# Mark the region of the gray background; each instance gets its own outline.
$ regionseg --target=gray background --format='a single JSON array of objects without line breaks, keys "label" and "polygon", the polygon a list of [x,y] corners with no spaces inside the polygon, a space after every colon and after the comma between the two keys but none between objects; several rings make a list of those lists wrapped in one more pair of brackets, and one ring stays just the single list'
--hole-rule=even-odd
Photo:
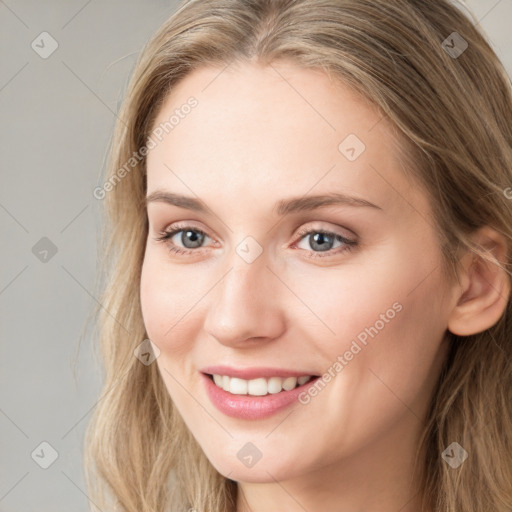
[{"label": "gray background", "polygon": [[[121,99],[138,53],[148,38],[176,8],[177,1],[150,0],[70,1],[0,0],[0,75],[1,163],[0,218],[2,241],[0,279],[0,512],[36,512],[87,511],[89,502],[81,467],[84,429],[100,394],[102,371],[94,361],[91,337],[86,335],[79,345],[79,340],[85,329],[87,317],[96,301],[93,291],[99,225],[99,203],[92,195],[93,188],[101,184],[106,149]],[[473,0],[468,2],[508,71],[512,75],[512,0]],[[31,47],[34,40],[40,53],[52,49],[49,36],[38,36],[46,30],[58,44],[57,50],[44,59]],[[51,449],[39,445],[45,441],[57,451],[59,457],[45,470],[38,463],[51,462]]]}]

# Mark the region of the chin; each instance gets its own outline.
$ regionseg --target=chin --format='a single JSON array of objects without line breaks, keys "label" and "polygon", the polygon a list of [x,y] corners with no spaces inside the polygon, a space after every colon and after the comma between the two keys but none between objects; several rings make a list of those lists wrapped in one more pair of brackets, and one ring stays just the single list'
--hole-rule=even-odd
[{"label": "chin", "polygon": [[239,468],[233,469],[233,467],[227,466],[222,466],[223,471],[221,471],[216,467],[217,471],[225,477],[238,482],[247,483],[274,483],[276,480],[281,481],[289,479],[291,476],[288,472],[269,466],[264,465],[261,463],[263,465],[258,464],[258,467],[248,468]]},{"label": "chin", "polygon": [[[265,459],[264,455],[256,462],[251,466],[247,466],[239,459],[237,455],[233,457],[226,457],[225,454],[218,454],[218,456],[208,457],[209,461],[219,473],[225,477],[238,482],[251,483],[270,483],[288,479],[297,476],[300,471],[296,463],[288,462],[283,460],[282,453],[278,452],[276,457],[270,457]],[[246,463],[250,465],[250,460]]]}]

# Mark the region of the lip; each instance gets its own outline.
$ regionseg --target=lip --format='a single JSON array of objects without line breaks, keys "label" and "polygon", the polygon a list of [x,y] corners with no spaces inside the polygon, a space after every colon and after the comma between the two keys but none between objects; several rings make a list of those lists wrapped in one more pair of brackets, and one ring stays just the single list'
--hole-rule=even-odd
[{"label": "lip", "polygon": [[220,365],[206,367],[200,370],[203,373],[212,375],[214,374],[223,375],[249,380],[263,377],[264,378],[278,377],[285,378],[290,377],[313,376],[317,376],[317,374],[306,371],[300,372],[278,368],[262,367],[240,368],[236,368]]},{"label": "lip", "polygon": [[[219,411],[228,416],[240,419],[253,420],[264,419],[285,409],[298,402],[299,395],[315,382],[319,377],[314,378],[308,382],[291,390],[262,396],[240,395],[232,394],[218,387],[208,375],[202,372],[201,377],[205,384],[207,394],[211,402]],[[298,376],[307,375],[307,373],[303,373],[288,376]],[[227,375],[227,373],[219,373],[222,375]],[[277,376],[275,373],[271,376]],[[263,376],[260,372],[258,375]],[[239,375],[232,375],[236,377]]]}]

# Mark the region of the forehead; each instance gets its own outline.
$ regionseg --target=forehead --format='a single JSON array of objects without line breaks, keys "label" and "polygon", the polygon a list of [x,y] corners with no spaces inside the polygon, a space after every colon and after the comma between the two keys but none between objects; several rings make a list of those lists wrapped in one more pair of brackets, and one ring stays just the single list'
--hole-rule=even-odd
[{"label": "forehead", "polygon": [[[243,64],[224,67],[205,67],[195,70],[178,83],[161,107],[153,127],[166,127],[147,157],[148,191],[163,188],[208,200],[216,198],[234,203],[238,197],[239,206],[268,197],[272,203],[286,196],[335,191],[352,193],[388,209],[397,207],[397,199],[411,201],[428,206],[416,187],[408,181],[401,171],[397,143],[390,124],[375,107],[354,91],[339,82],[333,82],[322,71],[299,68],[289,63],[275,63],[265,67],[255,64]],[[193,108],[183,108],[192,96],[197,102]],[[169,127],[169,120],[174,114],[174,122]]]}]

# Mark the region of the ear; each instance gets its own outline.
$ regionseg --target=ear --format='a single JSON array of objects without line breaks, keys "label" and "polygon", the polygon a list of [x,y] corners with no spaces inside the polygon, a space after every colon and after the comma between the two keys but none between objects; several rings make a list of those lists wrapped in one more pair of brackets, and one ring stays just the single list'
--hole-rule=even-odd
[{"label": "ear", "polygon": [[[469,252],[462,258],[462,271],[460,279],[462,286],[457,293],[456,298],[457,302],[449,317],[448,324],[448,330],[454,334],[461,336],[467,336],[484,331],[497,323],[507,307],[511,288],[509,276],[495,263],[488,262],[481,257]],[[491,256],[505,266],[507,255],[507,246],[506,239],[492,228],[485,226],[477,231],[473,236],[473,240],[487,250]]]}]

